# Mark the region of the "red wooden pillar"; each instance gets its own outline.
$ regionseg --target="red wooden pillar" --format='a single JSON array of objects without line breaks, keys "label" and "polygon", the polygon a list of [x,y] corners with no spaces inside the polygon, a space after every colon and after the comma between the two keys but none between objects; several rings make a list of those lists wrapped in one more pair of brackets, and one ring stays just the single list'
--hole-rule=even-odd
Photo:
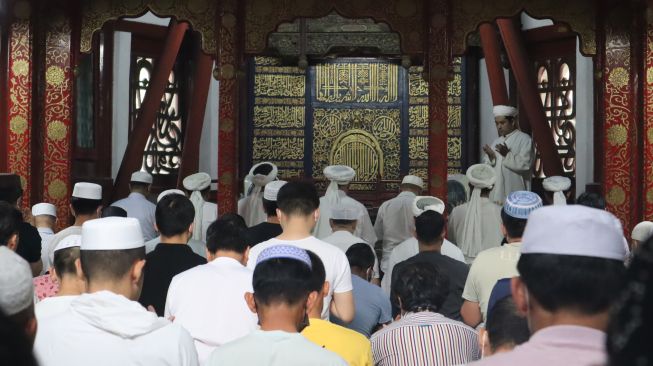
[{"label": "red wooden pillar", "polygon": [[642,160],[644,163],[644,186],[643,195],[644,201],[643,220],[653,220],[653,163],[653,132],[653,19],[646,24],[646,35],[644,49],[645,71],[642,75],[648,75],[643,80],[645,87],[643,88],[644,98],[644,109],[643,113],[644,129],[642,134],[644,147],[644,157]]},{"label": "red wooden pillar", "polygon": [[536,88],[536,84],[530,64],[529,59],[520,36],[520,33],[516,27],[513,20],[509,18],[507,19],[498,19],[497,22],[510,62],[519,90],[519,95],[526,114],[530,120],[533,133],[533,137],[541,154],[545,174],[548,176],[563,175],[562,163],[555,145],[548,121],[547,122],[541,100]]},{"label": "red wooden pillar", "polygon": [[500,58],[501,50],[499,41],[495,26],[489,23],[484,23],[479,26],[479,31],[487,70],[492,98],[494,105],[509,105],[509,98],[504,73]]}]

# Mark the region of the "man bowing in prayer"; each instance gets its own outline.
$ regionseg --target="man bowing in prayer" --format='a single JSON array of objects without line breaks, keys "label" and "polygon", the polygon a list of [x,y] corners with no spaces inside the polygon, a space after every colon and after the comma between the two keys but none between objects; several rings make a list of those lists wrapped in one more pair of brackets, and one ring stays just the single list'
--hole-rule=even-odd
[{"label": "man bowing in prayer", "polygon": [[533,159],[533,148],[530,136],[518,130],[518,124],[516,117],[518,113],[516,108],[503,105],[498,105],[492,108],[499,137],[490,145],[483,145],[484,156],[483,162],[494,167],[496,175],[496,182],[490,196],[491,200],[502,205],[507,196],[512,192],[520,190],[530,190],[531,167]]}]

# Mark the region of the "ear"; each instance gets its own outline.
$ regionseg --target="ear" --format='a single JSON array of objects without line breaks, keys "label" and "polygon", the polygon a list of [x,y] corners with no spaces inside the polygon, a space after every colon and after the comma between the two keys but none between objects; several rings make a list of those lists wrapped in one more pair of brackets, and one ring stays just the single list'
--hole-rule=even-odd
[{"label": "ear", "polygon": [[327,281],[325,281],[323,285],[321,293],[322,297],[326,297],[328,295],[330,287],[330,283]]},{"label": "ear", "polygon": [[191,236],[194,231],[194,222],[192,222],[189,226],[188,231]]},{"label": "ear", "polygon": [[256,303],[254,298],[254,294],[250,292],[245,292],[244,297],[248,307],[249,307],[250,311],[251,311],[256,314],[257,312],[257,308]]},{"label": "ear", "polygon": [[500,229],[502,236],[506,237],[507,235],[507,230],[502,222],[500,225]]},{"label": "ear", "polygon": [[440,239],[443,241],[446,237],[447,229],[447,225],[444,225],[441,233],[440,234]]},{"label": "ear", "polygon": [[332,230],[333,232],[334,230],[334,228],[333,219],[329,219],[329,223],[330,227]]},{"label": "ear", "polygon": [[15,251],[17,250],[18,244],[18,234],[16,233],[12,235],[7,242],[7,246],[10,250]]},{"label": "ear", "polygon": [[526,316],[528,311],[528,299],[527,290],[524,283],[521,281],[520,277],[513,277],[511,280],[511,289],[514,302],[518,313],[523,316]]},{"label": "ear", "polygon": [[99,218],[101,217],[101,214],[103,207],[101,204],[96,210],[96,217]]},{"label": "ear", "polygon": [[246,266],[249,260],[249,256],[251,247],[248,246],[245,251],[243,255],[243,259],[242,264]]},{"label": "ear", "polygon": [[154,224],[154,228],[157,233],[160,233],[158,226],[155,222]]},{"label": "ear", "polygon": [[319,296],[318,293],[315,291],[311,291],[313,292],[310,292],[307,298],[306,305],[307,312],[311,310],[315,306],[317,301],[318,301],[318,296],[322,297],[321,293]]},{"label": "ear", "polygon": [[131,274],[131,279],[130,279],[133,284],[139,285],[143,276],[143,269],[146,262],[146,259],[142,259],[135,262],[132,267]]},{"label": "ear", "polygon": [[[78,258],[77,258],[74,263],[75,264],[76,272],[76,273],[79,278],[83,278],[85,277],[85,273],[84,275],[81,264],[81,260]],[[51,267],[51,269],[54,273],[55,271],[54,267]]]},{"label": "ear", "polygon": [[36,335],[38,326],[37,324],[37,320],[35,316],[33,316],[26,322],[25,327],[25,332],[30,340],[34,340]]},{"label": "ear", "polygon": [[487,356],[491,355],[491,348],[490,343],[489,334],[485,328],[483,327],[479,327],[478,334],[479,345],[482,353],[482,355]]},{"label": "ear", "polygon": [[49,275],[52,281],[55,282],[57,281],[57,275],[56,270],[54,266],[51,266],[49,270]]},{"label": "ear", "polygon": [[314,211],[313,215],[314,215],[315,222],[317,222],[320,216],[320,211],[319,207]]},{"label": "ear", "polygon": [[72,215],[73,216],[75,217],[76,215],[75,211],[72,205],[73,204],[69,204],[69,208]]}]

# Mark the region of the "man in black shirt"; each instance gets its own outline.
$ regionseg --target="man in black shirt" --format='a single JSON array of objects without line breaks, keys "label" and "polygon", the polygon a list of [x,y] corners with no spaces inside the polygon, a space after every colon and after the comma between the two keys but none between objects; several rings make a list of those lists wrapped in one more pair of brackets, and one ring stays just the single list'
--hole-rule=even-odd
[{"label": "man in black shirt", "polygon": [[195,214],[193,205],[189,199],[180,194],[171,194],[164,197],[158,202],[155,213],[156,229],[161,235],[161,241],[151,253],[147,254],[144,269],[144,281],[139,301],[145,307],[152,307],[160,317],[164,315],[166,297],[169,286],[173,277],[178,274],[196,266],[207,263],[206,259],[194,253],[187,244],[192,235],[194,218]]},{"label": "man in black shirt", "polygon": [[393,306],[393,317],[399,313],[399,307],[394,292],[397,279],[396,275],[401,272],[400,268],[416,263],[427,262],[436,266],[439,271],[447,276],[449,285],[448,294],[439,312],[450,319],[461,320],[460,309],[463,302],[462,294],[468,273],[470,269],[465,264],[449,257],[445,256],[440,253],[441,248],[445,235],[445,218],[439,213],[432,210],[428,210],[415,218],[416,235],[419,247],[419,253],[416,255],[396,265],[395,270],[393,270],[392,281],[391,301]]},{"label": "man in black shirt", "polygon": [[283,232],[277,216],[277,194],[280,188],[288,182],[279,180],[266,184],[262,201],[267,217],[267,221],[251,227],[245,232],[245,238],[246,242],[250,248],[260,243],[278,236]]}]

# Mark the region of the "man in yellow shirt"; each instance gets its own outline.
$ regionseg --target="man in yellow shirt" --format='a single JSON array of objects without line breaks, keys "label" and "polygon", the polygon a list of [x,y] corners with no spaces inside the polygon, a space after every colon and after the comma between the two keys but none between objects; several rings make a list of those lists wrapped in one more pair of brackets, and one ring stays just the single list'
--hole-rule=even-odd
[{"label": "man in yellow shirt", "polygon": [[324,266],[320,258],[311,251],[307,251],[310,257],[312,263],[311,290],[318,293],[317,299],[311,308],[307,309],[309,320],[309,326],[302,331],[302,335],[310,341],[322,347],[339,355],[351,366],[370,366],[374,365],[370,341],[364,336],[357,332],[321,319],[321,315],[324,297],[328,294],[329,287],[329,283],[325,281],[325,271]]}]

